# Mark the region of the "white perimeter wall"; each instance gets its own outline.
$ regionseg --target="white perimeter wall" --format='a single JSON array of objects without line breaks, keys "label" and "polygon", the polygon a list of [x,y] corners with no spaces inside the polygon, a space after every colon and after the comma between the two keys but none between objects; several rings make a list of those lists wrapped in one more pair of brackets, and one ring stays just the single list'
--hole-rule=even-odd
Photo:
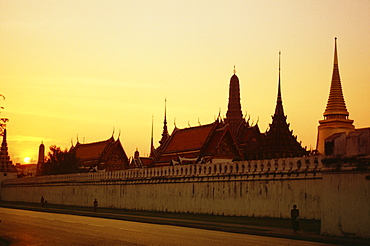
[{"label": "white perimeter wall", "polygon": [[323,189],[325,189],[324,195],[322,199],[322,210],[321,233],[325,235],[346,236],[352,236],[370,238],[370,171],[336,172],[323,172]]},{"label": "white perimeter wall", "polygon": [[293,204],[298,206],[302,218],[311,219],[321,219],[322,178],[320,170],[321,164],[321,159],[317,157],[293,158],[266,161],[259,161],[163,167],[149,169],[129,170],[106,173],[96,173],[49,176],[11,180],[5,181],[2,190],[2,199],[6,201],[22,201],[39,203],[42,195],[50,203],[67,205],[92,206],[94,199],[98,200],[100,207],[107,207],[155,211],[182,212],[245,216],[288,218]]}]

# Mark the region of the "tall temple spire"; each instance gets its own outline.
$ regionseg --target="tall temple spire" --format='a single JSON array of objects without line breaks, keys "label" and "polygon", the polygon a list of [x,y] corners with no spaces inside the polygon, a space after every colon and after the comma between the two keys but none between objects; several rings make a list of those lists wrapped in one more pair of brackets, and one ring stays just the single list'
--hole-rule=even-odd
[{"label": "tall temple spire", "polygon": [[289,130],[289,125],[286,121],[286,117],[284,113],[282,102],[281,89],[281,53],[279,50],[279,61],[278,84],[277,100],[274,117],[272,115],[272,122],[270,125],[270,129],[266,132],[260,148],[258,152],[259,158],[265,158],[269,159],[273,158],[296,157],[305,155],[308,152],[303,148],[302,148],[301,144],[297,142],[296,137],[292,135],[292,131]]},{"label": "tall temple spire", "polygon": [[165,97],[165,108],[164,117],[164,121],[162,136],[161,140],[159,142],[161,145],[165,143],[169,136],[167,126],[166,111],[166,104],[167,100]]},{"label": "tall temple spire", "polygon": [[234,73],[231,78],[230,80],[229,91],[229,95],[228,110],[226,114],[226,120],[228,123],[232,134],[235,138],[237,135],[238,129],[243,120],[240,101],[240,93],[239,80],[235,73],[235,65],[234,67]]},{"label": "tall temple spire", "polygon": [[151,140],[150,153],[150,157],[154,157],[155,155],[155,150],[153,138],[154,131],[153,128],[154,130],[154,125],[153,120],[154,116],[152,116],[152,120],[151,135]]},{"label": "tall temple spire", "polygon": [[330,89],[329,97],[324,115],[325,119],[331,119],[336,118],[341,119],[345,119],[349,116],[344,99],[342,89],[339,71],[338,65],[337,44],[337,38],[335,38],[334,59],[332,79]]},{"label": "tall temple spire", "polygon": [[3,131],[3,140],[1,145],[0,158],[0,172],[16,172],[16,168],[12,165],[12,162],[8,153],[7,136],[7,134],[6,127]]},{"label": "tall temple spire", "polygon": [[335,37],[334,49],[334,53],[333,70],[331,83],[329,96],[326,108],[323,115],[325,119],[319,121],[318,133],[317,144],[317,151],[323,155],[325,151],[325,139],[335,133],[343,132],[347,133],[354,130],[353,120],[348,119],[349,113],[347,110],[343,95],[339,71],[338,61],[337,46],[337,38]]}]

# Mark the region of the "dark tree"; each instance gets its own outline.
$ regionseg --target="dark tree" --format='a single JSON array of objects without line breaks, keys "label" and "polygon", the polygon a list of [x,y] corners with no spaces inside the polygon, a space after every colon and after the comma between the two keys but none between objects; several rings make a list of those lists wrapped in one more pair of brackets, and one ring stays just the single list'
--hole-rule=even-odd
[{"label": "dark tree", "polygon": [[66,150],[61,150],[61,148],[54,145],[53,144],[50,148],[47,159],[41,171],[42,175],[51,175],[62,174],[75,173],[79,171],[78,167],[77,165],[78,161],[76,157],[75,152]]}]

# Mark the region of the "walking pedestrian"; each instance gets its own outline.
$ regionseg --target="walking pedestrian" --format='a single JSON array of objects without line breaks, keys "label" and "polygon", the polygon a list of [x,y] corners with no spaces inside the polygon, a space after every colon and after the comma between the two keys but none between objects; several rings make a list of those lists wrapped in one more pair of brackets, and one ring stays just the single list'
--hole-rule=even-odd
[{"label": "walking pedestrian", "polygon": [[98,203],[97,199],[95,198],[93,205],[94,205],[94,212],[96,212],[97,211]]},{"label": "walking pedestrian", "polygon": [[300,228],[299,227],[299,219],[298,221],[299,215],[299,210],[297,209],[297,205],[293,205],[293,209],[291,209],[292,228],[294,232],[294,234],[297,234]]},{"label": "walking pedestrian", "polygon": [[41,198],[41,206],[44,207],[44,203],[45,201],[43,195]]}]

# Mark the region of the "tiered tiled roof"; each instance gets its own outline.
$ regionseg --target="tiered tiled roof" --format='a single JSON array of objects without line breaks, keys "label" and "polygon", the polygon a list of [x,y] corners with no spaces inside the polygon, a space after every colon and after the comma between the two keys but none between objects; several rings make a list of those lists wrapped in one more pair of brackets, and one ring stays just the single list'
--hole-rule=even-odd
[{"label": "tiered tiled roof", "polygon": [[129,161],[125,152],[119,139],[114,140],[113,136],[107,140],[97,142],[82,144],[77,142],[76,146],[72,147],[71,151],[75,151],[77,157],[79,161],[79,166],[85,168],[99,167],[97,169],[114,170],[120,170],[128,168],[129,164]]},{"label": "tiered tiled roof", "polygon": [[[161,149],[162,149],[155,159],[153,163],[154,166],[168,165],[171,163],[181,162],[181,158],[189,161],[193,163],[199,163],[202,159],[208,161],[217,156],[219,157],[232,159],[239,154],[238,150],[230,133],[227,127],[224,127],[222,123],[216,121],[213,123],[206,125],[181,129],[175,128],[168,141]],[[216,151],[221,148],[221,143],[228,146],[229,150],[221,152]]]},{"label": "tiered tiled roof", "polygon": [[100,158],[101,158],[105,151],[106,150],[115,142],[113,138],[114,137],[112,137],[107,140],[97,142],[82,144],[78,142],[75,147],[76,155],[77,158],[81,161],[92,160],[96,160]]}]

